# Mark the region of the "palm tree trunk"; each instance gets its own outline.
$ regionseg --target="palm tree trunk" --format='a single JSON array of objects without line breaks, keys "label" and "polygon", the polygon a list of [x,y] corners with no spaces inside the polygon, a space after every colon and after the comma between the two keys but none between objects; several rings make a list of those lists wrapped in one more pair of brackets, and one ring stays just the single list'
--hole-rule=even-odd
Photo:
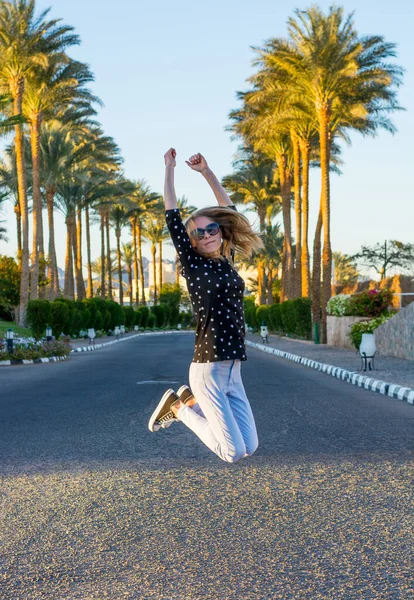
[{"label": "palm tree trunk", "polygon": [[302,252],[301,248],[302,232],[301,182],[300,171],[301,164],[299,140],[296,134],[294,132],[291,136],[292,140],[294,163],[294,199],[295,211],[296,233],[296,255],[294,273],[293,297],[301,297],[302,289]]},{"label": "palm tree trunk", "polygon": [[100,218],[101,240],[101,298],[105,299],[106,295],[105,276],[106,275],[105,270],[105,220],[104,211],[101,207],[100,212]]},{"label": "palm tree trunk", "polygon": [[[258,276],[258,296],[260,305],[264,305],[266,301],[265,271],[265,263],[263,255],[259,259],[257,266]],[[265,211],[258,210],[259,226],[260,232],[263,232],[265,229]]]},{"label": "palm tree trunk", "polygon": [[93,296],[92,268],[91,263],[91,244],[90,227],[89,212],[89,208],[86,204],[85,211],[86,237],[87,247],[87,261],[88,279],[87,294],[87,298],[92,298]]},{"label": "palm tree trunk", "polygon": [[18,200],[15,203],[14,208],[14,212],[16,217],[17,239],[17,246],[18,250],[17,253],[19,264],[21,260],[22,242],[22,230],[21,219],[20,204]]},{"label": "palm tree trunk", "polygon": [[142,228],[140,219],[138,217],[136,224],[137,233],[138,253],[139,264],[140,268],[141,290],[142,305],[146,306],[145,291],[144,270],[142,252]]},{"label": "palm tree trunk", "polygon": [[49,281],[48,298],[51,302],[60,295],[59,282],[57,267],[57,262],[55,244],[54,217],[54,196],[56,192],[56,186],[46,186],[46,199],[48,219],[49,236],[48,255],[48,273]]},{"label": "palm tree trunk", "polygon": [[322,323],[323,333],[322,340],[326,343],[327,303],[331,296],[332,258],[332,254],[330,238],[330,184],[329,167],[330,163],[329,124],[329,107],[324,104],[319,113],[320,158],[321,162],[321,197],[322,215],[323,237],[322,269],[323,273],[322,304]]},{"label": "palm tree trunk", "polygon": [[76,257],[76,275],[77,297],[78,300],[82,300],[86,297],[86,293],[83,275],[82,244],[82,210],[80,206],[78,206],[77,211],[77,218],[75,222],[76,234],[76,246],[77,250]]},{"label": "palm tree trunk", "polygon": [[[130,220],[132,236],[133,238],[133,245],[134,267],[135,293],[135,303],[136,309],[139,305],[139,286],[138,263],[138,254],[137,231],[137,225],[136,221],[137,221],[136,217],[132,217]],[[132,300],[131,303],[132,306]]]},{"label": "palm tree trunk", "polygon": [[121,238],[121,228],[117,227],[115,231],[117,243],[117,256],[118,270],[119,292],[119,302],[122,307],[124,303],[123,300],[122,274],[121,249],[120,236]]},{"label": "palm tree trunk", "polygon": [[287,160],[285,154],[278,154],[276,160],[279,170],[282,201],[282,210],[284,229],[284,238],[282,262],[282,278],[281,301],[291,298],[292,293],[292,249],[290,205],[291,177],[290,171],[287,167]]},{"label": "palm tree trunk", "polygon": [[111,259],[110,238],[109,213],[109,211],[106,211],[105,220],[106,238],[107,264],[108,286],[108,295],[110,300],[113,300],[112,277],[112,263]]},{"label": "palm tree trunk", "polygon": [[156,270],[156,245],[152,244],[151,252],[152,254],[153,277],[154,295],[153,297],[154,301],[154,305],[157,304],[157,291]]},{"label": "palm tree trunk", "polygon": [[66,238],[66,248],[65,271],[65,280],[64,293],[65,297],[71,300],[74,300],[74,286],[73,263],[74,233],[74,229],[73,216],[71,215],[66,217],[66,225],[67,229]]},{"label": "palm tree trunk", "polygon": [[130,305],[132,308],[133,304],[133,286],[132,267],[132,263],[128,263],[128,267],[127,265],[128,271],[129,289],[129,293]]},{"label": "palm tree trunk", "polygon": [[[18,195],[20,206],[20,210],[22,221],[22,238],[21,261],[20,292],[19,317],[19,325],[26,326],[26,317],[27,305],[29,297],[29,221],[27,195],[26,173],[24,155],[24,144],[23,127],[20,123],[15,126],[15,139],[16,165],[18,185]],[[12,81],[10,87],[13,98],[13,112],[14,116],[22,114],[22,101],[24,85],[24,81],[21,77],[17,82]]]},{"label": "palm tree trunk", "polygon": [[269,266],[268,271],[268,278],[267,285],[268,283],[267,292],[267,304],[269,305],[273,304],[272,286],[273,282],[273,270],[272,266]]},{"label": "palm tree trunk", "polygon": [[[79,285],[78,262],[77,234],[76,214],[74,210],[73,217],[71,227],[72,242],[73,250],[73,263],[75,275],[74,277],[74,297],[79,298],[79,292],[80,294]],[[76,291],[76,297],[75,295]]]},{"label": "palm tree trunk", "polygon": [[[321,243],[322,219],[322,208],[320,207],[315,233],[313,248],[313,257],[312,280],[312,322],[317,325],[320,331],[321,319]],[[319,337],[322,337],[320,332]]]},{"label": "palm tree trunk", "polygon": [[308,240],[309,220],[309,168],[310,146],[310,141],[306,139],[302,139],[300,142],[301,155],[302,161],[302,214],[303,218],[302,237],[302,242],[301,246],[302,252],[302,258],[301,262],[302,266],[302,287],[301,294],[303,298],[310,297],[310,266]]},{"label": "palm tree trunk", "polygon": [[161,293],[161,291],[163,283],[163,265],[162,261],[163,257],[162,254],[163,248],[163,244],[161,240],[159,242],[159,289]]},{"label": "palm tree trunk", "polygon": [[31,144],[32,166],[32,204],[33,202],[32,213],[33,230],[32,237],[31,272],[30,291],[30,299],[37,299],[39,296],[39,265],[42,264],[44,269],[43,223],[42,218],[42,203],[40,181],[40,132],[41,118],[39,114],[31,122]]}]

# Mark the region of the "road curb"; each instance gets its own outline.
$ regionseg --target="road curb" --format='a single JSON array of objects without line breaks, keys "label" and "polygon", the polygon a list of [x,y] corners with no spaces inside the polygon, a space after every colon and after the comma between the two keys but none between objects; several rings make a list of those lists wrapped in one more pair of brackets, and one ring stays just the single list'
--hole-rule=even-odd
[{"label": "road curb", "polygon": [[276,356],[295,362],[322,372],[344,381],[353,385],[397,399],[408,402],[410,404],[414,404],[414,389],[408,388],[397,384],[381,381],[369,376],[364,376],[357,372],[349,371],[343,368],[323,363],[297,355],[269,346],[246,340],[246,345]]},{"label": "road curb", "polygon": [[80,347],[72,349],[71,353],[83,352],[92,351],[111,345],[118,343],[127,341],[141,336],[152,335],[175,334],[179,334],[192,332],[192,330],[188,331],[188,330],[183,331],[179,330],[173,330],[169,331],[163,331],[145,332],[132,335],[125,338],[122,338],[108,342],[87,346]]},{"label": "road curb", "polygon": [[[100,348],[124,341],[126,341],[140,336],[151,335],[156,335],[177,333],[188,333],[193,330],[187,331],[189,330],[182,331],[173,330],[171,331],[160,331],[140,333],[120,339],[91,346],[79,347],[71,350],[70,354],[79,352],[92,351],[96,350]],[[59,362],[66,359],[68,357],[51,357],[47,358],[42,358],[30,360],[26,359],[12,360],[0,361],[0,367],[19,365],[25,365],[40,364],[52,362]]]},{"label": "road curb", "polygon": [[58,362],[62,361],[66,359],[66,357],[58,357],[53,357],[43,358],[28,360],[30,359],[24,359],[0,361],[0,367],[3,366],[22,365],[37,364],[53,362]]}]

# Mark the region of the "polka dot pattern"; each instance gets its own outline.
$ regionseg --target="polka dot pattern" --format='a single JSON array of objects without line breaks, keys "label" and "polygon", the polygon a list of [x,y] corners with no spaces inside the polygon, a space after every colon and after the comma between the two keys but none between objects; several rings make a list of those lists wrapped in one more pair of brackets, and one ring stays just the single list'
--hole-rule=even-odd
[{"label": "polka dot pattern", "polygon": [[195,251],[182,221],[179,209],[166,210],[166,221],[171,238],[179,256],[182,267],[182,274],[186,281],[196,320],[196,336],[193,362],[205,363],[231,359],[246,360],[243,297],[245,286],[244,282],[227,258],[220,260],[207,259]]}]

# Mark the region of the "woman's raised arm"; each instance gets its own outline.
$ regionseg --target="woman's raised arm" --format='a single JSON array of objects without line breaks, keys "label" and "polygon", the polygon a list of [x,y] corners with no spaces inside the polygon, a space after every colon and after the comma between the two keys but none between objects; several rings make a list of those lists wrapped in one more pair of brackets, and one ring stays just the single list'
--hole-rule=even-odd
[{"label": "woman's raised arm", "polygon": [[234,205],[230,198],[213,172],[209,167],[205,158],[199,153],[192,156],[186,163],[192,169],[202,174],[209,184],[216,198],[219,205],[224,207]]},{"label": "woman's raised arm", "polygon": [[166,170],[165,171],[164,198],[165,210],[174,209],[178,207],[174,183],[174,169],[176,165],[176,150],[173,148],[171,148],[165,153],[164,157]]}]

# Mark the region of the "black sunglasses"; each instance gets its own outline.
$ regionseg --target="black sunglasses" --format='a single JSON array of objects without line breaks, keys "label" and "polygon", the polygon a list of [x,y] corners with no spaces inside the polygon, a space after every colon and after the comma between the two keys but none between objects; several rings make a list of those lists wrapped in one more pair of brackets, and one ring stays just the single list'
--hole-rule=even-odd
[{"label": "black sunglasses", "polygon": [[220,227],[218,223],[211,223],[206,226],[206,228],[198,228],[191,231],[191,235],[192,237],[200,240],[204,238],[205,232],[206,232],[211,236],[216,236],[219,231]]}]

